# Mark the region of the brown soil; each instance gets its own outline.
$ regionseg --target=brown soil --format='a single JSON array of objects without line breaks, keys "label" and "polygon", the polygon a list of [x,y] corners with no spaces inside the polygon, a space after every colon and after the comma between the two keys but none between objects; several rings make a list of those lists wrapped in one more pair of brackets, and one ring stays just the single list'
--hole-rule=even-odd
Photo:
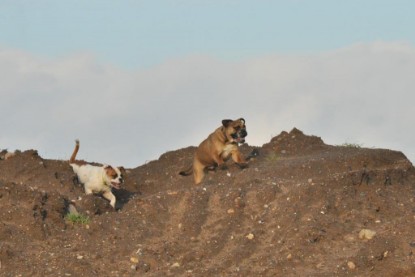
[{"label": "brown soil", "polygon": [[[268,143],[258,148],[259,156],[251,161],[249,167],[242,170],[230,161],[228,169],[209,172],[201,186],[195,186],[191,177],[178,176],[178,172],[190,165],[195,147],[190,147],[163,154],[159,159],[128,171],[124,189],[115,192],[118,200],[118,210],[114,211],[106,200],[96,195],[86,196],[67,161],[42,159],[34,150],[17,153],[14,157],[0,160],[0,276],[415,276],[415,193],[415,169],[402,153],[389,150],[327,145],[318,137],[305,135],[296,128],[289,133],[283,132]],[[65,219],[71,202],[79,212],[89,216],[89,223],[72,223]],[[362,228],[377,232],[372,239],[358,238]],[[247,155],[254,148],[245,144],[241,151]]]}]

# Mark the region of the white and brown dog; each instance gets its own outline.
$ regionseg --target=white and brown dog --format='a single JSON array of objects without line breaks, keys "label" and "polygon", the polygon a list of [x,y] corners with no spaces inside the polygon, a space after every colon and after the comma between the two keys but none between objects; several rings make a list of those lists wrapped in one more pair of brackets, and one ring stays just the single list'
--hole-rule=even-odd
[{"label": "white and brown dog", "polygon": [[82,161],[76,161],[75,159],[80,146],[79,140],[76,140],[76,145],[72,155],[69,162],[77,176],[79,181],[84,184],[85,194],[102,193],[103,197],[110,201],[110,205],[115,209],[116,198],[111,190],[113,188],[120,189],[120,185],[124,182],[122,171],[124,171],[124,168],[120,167],[119,168],[108,165],[98,166],[92,165]]}]

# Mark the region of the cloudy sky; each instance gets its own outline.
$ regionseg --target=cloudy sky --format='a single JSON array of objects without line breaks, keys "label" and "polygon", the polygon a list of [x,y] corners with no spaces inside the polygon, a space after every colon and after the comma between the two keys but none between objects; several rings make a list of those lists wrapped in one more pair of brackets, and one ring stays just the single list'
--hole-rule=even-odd
[{"label": "cloudy sky", "polygon": [[42,157],[54,159],[69,159],[76,137],[81,140],[80,159],[133,167],[158,158],[164,152],[198,144],[226,118],[244,117],[247,123],[249,144],[260,146],[282,131],[297,127],[306,134],[319,136],[328,144],[358,143],[365,147],[387,148],[402,151],[414,164],[415,158],[415,28],[415,1],[409,0],[287,0],[283,1],[219,0],[134,0],[17,1],[0,0],[0,149],[37,149]]}]

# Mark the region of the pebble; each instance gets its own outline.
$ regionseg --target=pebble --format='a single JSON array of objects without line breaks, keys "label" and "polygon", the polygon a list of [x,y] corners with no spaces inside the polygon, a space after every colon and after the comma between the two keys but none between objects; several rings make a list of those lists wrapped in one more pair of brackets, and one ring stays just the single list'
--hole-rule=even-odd
[{"label": "pebble", "polygon": [[137,264],[139,262],[138,258],[134,257],[131,257],[130,260],[131,262]]},{"label": "pebble", "polygon": [[83,259],[83,256],[81,255],[77,255],[77,259],[79,260]]},{"label": "pebble", "polygon": [[79,214],[76,208],[73,204],[69,204],[68,207],[68,213],[71,214],[77,215]]},{"label": "pebble", "polygon": [[288,254],[287,256],[287,260],[291,260],[292,258],[292,254]]},{"label": "pebble", "polygon": [[230,214],[234,214],[235,212],[235,210],[231,208],[227,210],[227,213]]},{"label": "pebble", "polygon": [[254,235],[251,233],[247,235],[246,238],[248,238],[250,240],[254,239]]},{"label": "pebble", "polygon": [[376,234],[376,232],[372,230],[368,229],[362,229],[359,233],[359,238],[361,239],[365,239],[369,240],[373,239],[373,238]]},{"label": "pebble", "polygon": [[352,270],[356,268],[356,266],[354,262],[350,261],[348,262],[347,263],[347,264],[350,270],[351,268]]},{"label": "pebble", "polygon": [[176,268],[180,267],[180,264],[177,262],[175,263],[170,267]]}]

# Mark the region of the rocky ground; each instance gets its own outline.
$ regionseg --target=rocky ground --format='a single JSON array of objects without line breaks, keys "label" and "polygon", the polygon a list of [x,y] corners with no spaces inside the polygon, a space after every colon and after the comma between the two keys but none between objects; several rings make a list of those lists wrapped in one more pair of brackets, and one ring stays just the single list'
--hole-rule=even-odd
[{"label": "rocky ground", "polygon": [[[191,177],[179,176],[178,172],[190,164],[195,147],[190,147],[163,154],[159,159],[133,169],[128,169],[124,188],[114,192],[118,199],[117,210],[113,210],[107,201],[98,195],[86,196],[67,161],[42,159],[35,150],[18,152],[12,157],[4,151],[0,154],[0,259],[0,276],[415,276],[415,202],[415,170],[404,154],[392,150],[362,148],[354,145],[338,146],[327,145],[318,137],[305,135],[296,128],[289,133],[283,132],[261,147],[256,147],[260,155],[252,160],[248,168],[241,170],[229,160],[228,169],[209,172],[201,186],[195,186]],[[84,223],[67,219],[68,209],[74,207],[84,218]],[[247,155],[255,148],[244,144],[241,151]]]}]

